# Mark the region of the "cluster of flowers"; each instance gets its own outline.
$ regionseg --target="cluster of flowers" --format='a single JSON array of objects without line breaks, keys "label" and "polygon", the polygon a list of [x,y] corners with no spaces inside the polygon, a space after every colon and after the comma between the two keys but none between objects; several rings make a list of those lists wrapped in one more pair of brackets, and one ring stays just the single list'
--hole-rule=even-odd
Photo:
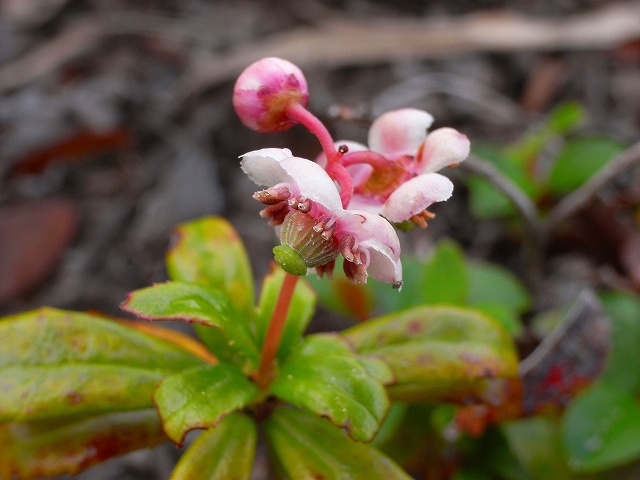
[{"label": "cluster of flowers", "polygon": [[247,127],[260,132],[279,132],[300,123],[318,138],[324,150],[315,161],[296,157],[287,149],[266,148],[242,155],[241,167],[253,182],[268,188],[254,193],[254,198],[267,206],[260,212],[278,232],[282,244],[274,249],[275,259],[285,271],[295,275],[305,275],[310,268],[315,268],[319,276],[332,273],[337,256],[342,253],[344,273],[354,283],[365,283],[368,276],[401,288],[402,282],[399,240],[392,224],[409,220],[424,228],[435,215],[427,209],[433,203],[448,200],[454,187],[448,178],[435,172],[446,166],[456,166],[468,156],[470,146],[466,136],[451,128],[440,128],[428,133],[433,117],[424,111],[407,108],[387,112],[374,121],[368,133],[368,146],[348,141],[334,142],[323,124],[306,109],[309,94],[305,77],[297,66],[280,58],[265,58],[247,67],[235,84],[233,102],[238,116]]}]

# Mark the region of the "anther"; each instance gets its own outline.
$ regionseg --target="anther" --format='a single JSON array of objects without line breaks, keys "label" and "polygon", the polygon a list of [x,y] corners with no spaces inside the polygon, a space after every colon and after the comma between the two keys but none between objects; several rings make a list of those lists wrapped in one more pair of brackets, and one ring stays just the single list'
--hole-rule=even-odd
[{"label": "anther", "polygon": [[417,214],[410,217],[410,220],[421,228],[425,228],[428,226],[426,221],[424,217],[420,214]]},{"label": "anther", "polygon": [[321,221],[317,223],[311,228],[317,233],[320,233],[324,231],[325,229],[325,222],[323,221]]},{"label": "anther", "polygon": [[272,188],[256,192],[253,194],[253,198],[258,201],[266,205],[274,205],[288,199],[291,195],[289,189],[285,187],[278,187],[276,188]]},{"label": "anther", "polygon": [[297,210],[298,210],[303,213],[308,213],[311,209],[312,203],[311,205],[311,200],[308,199],[303,197],[300,197],[299,201],[296,206]]},{"label": "anther", "polygon": [[448,168],[454,168],[459,166],[460,164],[460,162],[457,162],[447,165]]},{"label": "anther", "polygon": [[347,145],[343,144],[338,147],[338,152],[342,154],[344,154],[348,153],[349,150]]},{"label": "anther", "polygon": [[340,249],[343,256],[347,261],[352,262],[354,261],[354,255],[352,250],[355,245],[355,238],[351,235],[345,235],[340,242]]},{"label": "anther", "polygon": [[335,229],[335,225],[332,225],[332,226],[328,228],[321,233],[322,238],[326,239],[324,240],[328,240],[333,236]]}]

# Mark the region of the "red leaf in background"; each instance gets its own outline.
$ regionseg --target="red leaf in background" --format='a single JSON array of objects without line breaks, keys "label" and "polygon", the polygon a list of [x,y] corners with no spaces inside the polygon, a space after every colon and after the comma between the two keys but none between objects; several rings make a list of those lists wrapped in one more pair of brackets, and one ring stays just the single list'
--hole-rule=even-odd
[{"label": "red leaf in background", "polygon": [[13,167],[11,174],[31,174],[41,171],[51,164],[71,163],[80,161],[90,156],[101,155],[116,150],[124,148],[132,143],[132,137],[130,133],[120,128],[112,131],[104,133],[81,131],[70,137],[52,145],[34,151],[20,159]]},{"label": "red leaf in background", "polygon": [[39,284],[51,273],[60,259],[65,249],[74,237],[78,223],[78,215],[73,203],[60,199],[50,199],[13,206],[0,209],[0,303],[22,294]]},{"label": "red leaf in background", "polygon": [[551,411],[559,411],[565,407],[570,400],[596,379],[603,368],[610,345],[609,333],[610,329],[610,319],[605,315],[595,294],[585,291],[580,296],[564,319],[519,366],[519,374],[517,378],[494,381],[484,394],[482,403],[462,407],[456,415],[456,424],[459,429],[475,436],[482,434],[486,425],[504,420],[520,418]]}]

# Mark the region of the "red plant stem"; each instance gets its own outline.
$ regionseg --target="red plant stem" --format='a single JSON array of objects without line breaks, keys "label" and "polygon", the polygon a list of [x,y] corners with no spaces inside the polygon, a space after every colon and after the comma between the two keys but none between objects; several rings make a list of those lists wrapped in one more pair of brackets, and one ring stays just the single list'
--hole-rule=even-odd
[{"label": "red plant stem", "polygon": [[329,163],[326,168],[327,174],[338,184],[340,191],[339,193],[342,205],[346,209],[353,195],[353,183],[351,175],[346,171],[345,167],[338,163]]},{"label": "red plant stem", "polygon": [[298,276],[285,273],[285,277],[275,305],[267,331],[263,342],[259,367],[255,379],[256,383],[262,388],[266,388],[272,380],[274,364],[280,341],[296,284],[299,277]]},{"label": "red plant stem", "polygon": [[323,123],[303,106],[299,104],[294,104],[287,107],[286,112],[287,116],[292,120],[303,125],[306,129],[317,137],[326,156],[329,164],[335,162],[339,156],[331,136]]},{"label": "red plant stem", "polygon": [[381,155],[372,151],[366,150],[364,151],[359,151],[349,152],[343,155],[339,162],[345,167],[356,164],[368,164],[375,168],[382,170],[388,166],[390,162],[388,159]]}]

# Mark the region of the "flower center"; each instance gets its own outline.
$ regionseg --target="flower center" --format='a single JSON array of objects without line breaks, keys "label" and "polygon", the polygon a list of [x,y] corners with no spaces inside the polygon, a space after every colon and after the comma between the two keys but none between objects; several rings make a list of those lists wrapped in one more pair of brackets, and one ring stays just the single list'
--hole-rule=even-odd
[{"label": "flower center", "polygon": [[305,275],[308,268],[318,267],[334,261],[340,251],[339,243],[334,236],[332,228],[326,228],[322,222],[318,222],[314,217],[299,210],[288,212],[282,224],[281,235],[281,245],[273,249],[275,260],[284,270],[293,275]]}]

